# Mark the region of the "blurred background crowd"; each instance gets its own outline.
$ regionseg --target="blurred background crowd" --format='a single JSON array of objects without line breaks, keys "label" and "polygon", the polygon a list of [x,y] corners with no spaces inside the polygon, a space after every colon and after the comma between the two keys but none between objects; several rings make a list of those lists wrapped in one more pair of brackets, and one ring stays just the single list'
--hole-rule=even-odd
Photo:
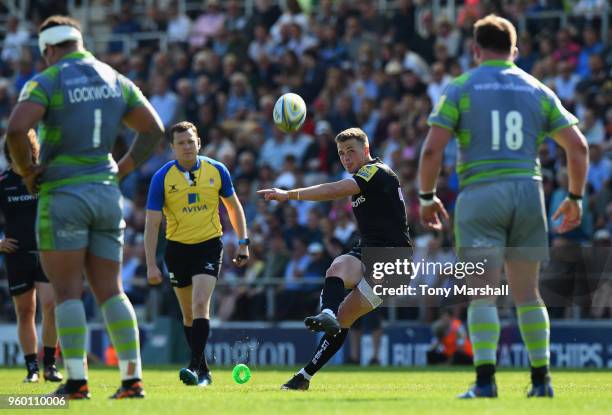
[{"label": "blurred background crowd", "polygon": [[[373,153],[394,169],[401,181],[411,234],[421,259],[453,261],[452,220],[441,234],[428,233],[419,223],[416,175],[420,150],[428,129],[426,119],[448,82],[474,66],[471,50],[473,22],[492,11],[512,20],[519,30],[517,65],[553,89],[570,111],[577,115],[590,147],[590,164],[582,225],[562,237],[551,230],[551,247],[600,247],[610,255],[612,224],[612,36],[608,1],[561,0],[449,1],[287,0],[215,1],[49,1],[21,2],[25,8],[0,10],[3,36],[0,55],[0,129],[3,135],[7,120],[23,83],[45,67],[36,50],[37,25],[49,14],[69,13],[83,22],[87,48],[136,83],[150,100],[166,127],[184,119],[195,123],[203,141],[201,153],[222,162],[228,167],[248,220],[252,259],[245,269],[236,269],[231,262],[237,241],[223,209],[225,257],[212,315],[221,320],[299,320],[316,309],[323,276],[333,258],[348,250],[359,239],[349,200],[324,203],[297,201],[286,204],[269,204],[256,197],[255,190],[267,187],[293,188],[346,178],[336,153],[333,137],[344,128],[359,126],[368,134]],[[180,315],[168,282],[160,288],[147,288],[143,244],[146,193],[153,173],[173,156],[165,141],[146,164],[122,183],[127,225],[122,282],[142,318],[150,320],[160,313]],[[590,299],[597,295],[601,307],[568,303],[551,314],[555,317],[611,317],[611,284],[587,288],[575,265],[584,261],[560,264],[544,280],[555,278],[569,298],[579,292]],[[567,174],[563,151],[548,138],[540,150],[547,211],[553,213],[567,193]],[[300,132],[287,135],[273,127],[271,111],[278,96],[289,91],[301,94],[308,106],[308,118]],[[450,213],[459,190],[455,169],[457,144],[453,141],[446,150],[443,170],[436,189]],[[437,316],[429,306],[440,306],[424,299],[411,308],[382,312],[386,318],[433,320]],[[0,317],[12,319],[12,307],[5,285],[0,285]],[[132,135],[126,130],[118,137],[114,156],[119,157],[131,143]]]}]

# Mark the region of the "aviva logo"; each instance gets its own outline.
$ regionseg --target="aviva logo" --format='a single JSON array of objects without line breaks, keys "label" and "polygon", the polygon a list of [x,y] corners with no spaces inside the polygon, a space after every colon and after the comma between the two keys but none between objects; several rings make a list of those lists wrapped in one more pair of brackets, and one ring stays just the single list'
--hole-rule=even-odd
[{"label": "aviva logo", "polygon": [[189,193],[188,196],[188,204],[200,203],[200,195],[197,193]]}]

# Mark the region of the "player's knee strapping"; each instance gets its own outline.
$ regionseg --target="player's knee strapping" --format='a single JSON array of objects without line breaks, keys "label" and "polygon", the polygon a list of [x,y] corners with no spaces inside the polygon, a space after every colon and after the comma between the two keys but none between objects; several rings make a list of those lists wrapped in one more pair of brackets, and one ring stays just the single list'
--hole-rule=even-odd
[{"label": "player's knee strapping", "polygon": [[141,367],[140,356],[139,335],[136,316],[133,308],[129,300],[126,295],[123,293],[111,298],[101,305],[101,309],[111,340],[119,358],[120,368],[122,379],[141,378]]},{"label": "player's knee strapping", "polygon": [[87,379],[87,375],[85,367],[86,352],[85,348],[87,331],[85,310],[82,301],[78,299],[72,299],[64,302],[56,306],[55,313],[57,330],[68,378],[75,380]]},{"label": "player's knee strapping", "polygon": [[496,352],[500,334],[500,326],[497,308],[491,300],[473,300],[468,308],[468,323],[469,333],[474,352],[474,363],[476,367],[483,364],[496,364]]},{"label": "player's knee strapping", "polygon": [[549,339],[550,333],[550,323],[546,307],[541,301],[534,301],[534,302],[517,305],[517,313],[519,326],[522,337],[529,354],[530,362],[532,367],[539,367],[548,366],[550,355]]}]

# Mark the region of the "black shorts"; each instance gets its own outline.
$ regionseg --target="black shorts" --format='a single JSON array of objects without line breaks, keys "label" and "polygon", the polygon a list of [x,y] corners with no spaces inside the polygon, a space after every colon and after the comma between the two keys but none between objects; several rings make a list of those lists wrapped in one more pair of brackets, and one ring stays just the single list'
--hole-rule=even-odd
[{"label": "black shorts", "polygon": [[203,274],[211,275],[218,279],[222,261],[223,245],[220,238],[214,238],[203,242],[195,244],[184,244],[174,241],[168,241],[165,253],[165,260],[170,276],[170,280],[173,287],[182,288],[190,286],[194,275]]},{"label": "black shorts", "polygon": [[24,252],[24,253],[5,254],[6,268],[8,276],[9,288],[9,292],[11,296],[16,296],[25,293],[33,288],[35,282],[49,282],[44,273],[37,253]]}]

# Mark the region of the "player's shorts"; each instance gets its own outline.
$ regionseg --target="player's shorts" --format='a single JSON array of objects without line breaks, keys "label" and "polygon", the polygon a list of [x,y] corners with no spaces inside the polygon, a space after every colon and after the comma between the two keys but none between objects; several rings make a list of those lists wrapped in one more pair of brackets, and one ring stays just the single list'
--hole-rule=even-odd
[{"label": "player's shorts", "polygon": [[39,250],[55,250],[60,251],[86,249],[93,255],[118,262],[122,261],[123,232],[125,225],[123,218],[123,201],[121,193],[117,186],[94,183],[87,183],[61,187],[40,195],[38,204],[37,227],[37,239]]},{"label": "player's shorts", "polygon": [[197,244],[184,244],[179,242],[168,240],[165,252],[165,259],[169,274],[171,283],[173,287],[182,288],[190,286],[194,275],[202,274],[211,275],[218,279],[221,267],[223,251],[223,246],[220,236]]},{"label": "player's shorts", "polygon": [[5,254],[6,268],[8,276],[9,290],[10,296],[16,296],[24,293],[30,290],[34,287],[35,282],[42,282],[47,283],[49,282],[42,269],[39,257],[37,253],[25,252],[20,253]]},{"label": "player's shorts", "polygon": [[466,260],[487,252],[486,256],[500,263],[504,260],[542,261],[548,259],[548,232],[544,198],[541,182],[532,180],[515,180],[473,184],[462,190],[457,199],[455,207],[455,238],[460,258]]}]

